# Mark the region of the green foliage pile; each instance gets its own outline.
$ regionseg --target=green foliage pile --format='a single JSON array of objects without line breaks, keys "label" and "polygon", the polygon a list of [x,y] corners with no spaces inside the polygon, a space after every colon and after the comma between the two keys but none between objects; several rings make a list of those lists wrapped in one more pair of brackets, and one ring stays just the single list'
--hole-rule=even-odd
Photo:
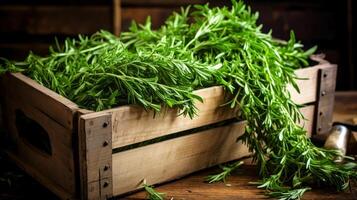
[{"label": "green foliage pile", "polygon": [[98,32],[90,37],[81,36],[77,39],[67,39],[63,46],[59,45],[50,49],[50,56],[40,57],[31,53],[24,62],[13,62],[7,61],[1,71],[22,72],[43,85],[70,99],[82,107],[95,110],[101,110],[124,104],[136,104],[158,112],[165,108],[178,108],[182,114],[194,117],[197,110],[193,103],[202,98],[194,94],[192,90],[221,84],[232,97],[226,104],[232,108],[240,107],[237,116],[247,120],[248,124],[244,135],[239,139],[248,144],[250,151],[254,152],[254,160],[257,161],[262,179],[259,187],[267,189],[272,197],[287,199],[299,198],[312,184],[332,186],[339,190],[347,189],[350,178],[356,178],[355,164],[337,164],[332,161],[338,152],[315,147],[306,136],[306,132],[295,123],[303,119],[298,106],[291,99],[286,85],[291,84],[296,88],[294,70],[308,65],[307,57],[314,52],[315,48],[304,51],[301,44],[296,41],[293,32],[288,42],[273,40],[271,33],[263,33],[257,24],[258,14],[253,12],[242,2],[232,1],[232,7],[211,8],[207,5],[196,5],[193,12],[189,12],[189,8],[182,9],[181,13],[173,13],[159,30],[152,30],[150,17],[144,25],[132,24],[129,32],[123,32],[119,38],[105,31]]}]

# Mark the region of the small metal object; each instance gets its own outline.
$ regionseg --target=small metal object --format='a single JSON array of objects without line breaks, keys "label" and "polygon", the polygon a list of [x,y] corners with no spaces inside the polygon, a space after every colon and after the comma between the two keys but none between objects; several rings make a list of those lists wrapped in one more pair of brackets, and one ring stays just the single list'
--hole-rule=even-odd
[{"label": "small metal object", "polygon": [[104,147],[108,146],[109,143],[106,139],[103,143],[103,147]]},{"label": "small metal object", "polygon": [[104,128],[106,128],[108,125],[107,121],[106,123],[105,121],[102,126]]},{"label": "small metal object", "polygon": [[343,156],[345,156],[346,155],[348,138],[349,136],[349,130],[346,126],[342,125],[334,125],[330,133],[330,134],[326,140],[324,146],[324,148],[328,149],[332,149],[339,150],[341,156],[336,157],[335,160],[337,162],[342,162],[343,160]]},{"label": "small metal object", "polygon": [[109,186],[109,184],[106,180],[103,184],[103,186],[104,188]]}]

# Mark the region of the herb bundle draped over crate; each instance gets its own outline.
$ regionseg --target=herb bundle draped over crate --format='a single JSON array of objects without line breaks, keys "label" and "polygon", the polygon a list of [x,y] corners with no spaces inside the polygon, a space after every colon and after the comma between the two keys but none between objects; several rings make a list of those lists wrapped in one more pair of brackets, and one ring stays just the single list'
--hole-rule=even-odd
[{"label": "herb bundle draped over crate", "polygon": [[[301,197],[305,191],[310,189],[308,185],[321,185],[332,186],[341,191],[348,187],[350,179],[357,177],[356,167],[355,163],[337,164],[332,160],[339,152],[315,147],[306,136],[306,131],[296,123],[303,119],[298,106],[291,99],[286,85],[291,84],[296,88],[294,70],[308,65],[308,56],[315,52],[315,47],[305,52],[292,33],[289,41],[285,42],[274,40],[271,33],[261,33],[262,26],[257,25],[258,14],[252,12],[244,3],[233,0],[231,8],[211,8],[207,5],[195,5],[193,12],[188,8],[173,14],[159,30],[152,30],[149,17],[144,25],[132,24],[130,31],[122,33],[119,38],[108,32],[101,31],[89,37],[81,36],[77,39],[67,39],[63,45],[58,44],[50,49],[50,56],[41,57],[31,53],[24,62],[13,62],[5,60],[0,72],[21,72],[47,87],[68,98],[84,108],[101,110],[124,104],[136,104],[159,112],[166,108],[178,108],[182,114],[192,118],[196,115],[195,101],[203,99],[194,94],[192,90],[221,84],[230,95],[226,105],[231,107],[233,112],[239,107],[236,117],[247,120],[246,133],[239,139],[247,144],[260,169],[261,180],[258,187],[267,189],[269,196],[285,199],[295,199]],[[214,181],[224,179],[225,175],[211,176],[209,180]],[[225,167],[227,174],[241,163]]]}]

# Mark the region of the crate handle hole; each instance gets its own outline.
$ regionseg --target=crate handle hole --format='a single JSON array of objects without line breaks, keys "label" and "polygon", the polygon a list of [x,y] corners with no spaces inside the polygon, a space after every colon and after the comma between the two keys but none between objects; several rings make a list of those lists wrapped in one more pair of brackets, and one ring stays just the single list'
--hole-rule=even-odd
[{"label": "crate handle hole", "polygon": [[16,117],[15,122],[15,123],[19,136],[31,145],[42,152],[51,156],[52,154],[52,149],[49,136],[46,130],[38,123],[34,120],[25,115],[25,113],[21,110],[17,109],[15,112]]}]

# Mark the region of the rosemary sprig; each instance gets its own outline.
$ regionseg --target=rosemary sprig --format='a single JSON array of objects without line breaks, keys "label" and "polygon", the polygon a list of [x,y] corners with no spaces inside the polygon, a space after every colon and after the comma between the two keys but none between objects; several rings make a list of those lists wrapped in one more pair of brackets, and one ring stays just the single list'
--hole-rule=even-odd
[{"label": "rosemary sprig", "polygon": [[163,193],[158,192],[153,188],[155,187],[146,184],[142,185],[144,186],[144,188],[148,195],[147,199],[152,200],[164,200],[165,196],[165,194]]},{"label": "rosemary sprig", "polygon": [[300,199],[306,191],[311,190],[311,188],[310,188],[306,187],[308,188],[292,189],[287,189],[280,191],[272,192],[268,193],[268,196],[274,198],[276,198],[280,200],[289,200]]},{"label": "rosemary sprig", "polygon": [[225,182],[227,177],[235,170],[239,168],[245,162],[241,161],[238,161],[234,163],[229,165],[224,166],[220,166],[220,167],[222,170],[222,172],[214,175],[210,175],[206,177],[206,181],[209,183],[212,183],[221,181]]}]

